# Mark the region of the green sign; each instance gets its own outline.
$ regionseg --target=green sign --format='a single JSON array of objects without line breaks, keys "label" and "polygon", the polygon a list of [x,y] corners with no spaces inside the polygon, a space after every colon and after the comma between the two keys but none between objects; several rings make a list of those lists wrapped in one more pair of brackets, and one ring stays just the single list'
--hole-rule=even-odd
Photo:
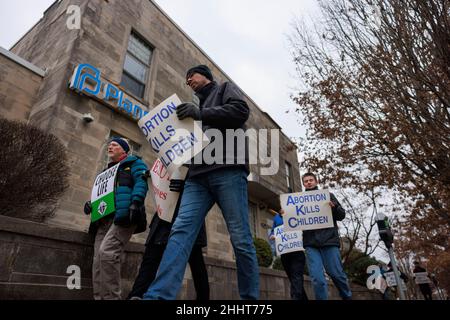
[{"label": "green sign", "polygon": [[119,167],[120,163],[104,171],[97,176],[95,180],[91,195],[92,210],[91,217],[91,221],[94,222],[114,212],[115,212],[115,208],[114,189],[117,172]]}]

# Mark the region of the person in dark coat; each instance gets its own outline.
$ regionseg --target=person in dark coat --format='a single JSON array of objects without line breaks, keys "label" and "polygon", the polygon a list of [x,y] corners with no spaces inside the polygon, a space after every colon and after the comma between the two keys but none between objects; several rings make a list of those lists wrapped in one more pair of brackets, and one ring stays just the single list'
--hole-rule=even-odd
[{"label": "person in dark coat", "polygon": [[[308,299],[307,295],[304,288],[304,269],[306,260],[304,250],[298,251],[281,254],[281,262],[290,282],[290,295],[292,300],[300,300],[307,301]],[[273,220],[273,224],[270,235],[269,234],[271,240],[275,240],[275,236],[274,232],[276,227],[283,225],[283,217],[284,211],[282,208],[279,213],[274,211],[272,211],[275,215]]]},{"label": "person in dark coat", "polygon": [[[306,250],[309,274],[312,279],[316,300],[328,300],[328,288],[326,279],[323,270],[324,268],[333,281],[337,288],[342,299],[347,300],[351,300],[352,294],[348,282],[347,276],[344,271],[339,250],[340,245],[338,229],[336,222],[345,219],[345,211],[336,198],[334,194],[330,193],[332,213],[334,226],[330,228],[311,230],[305,230],[303,233],[303,243]],[[301,178],[306,191],[318,190],[318,181],[316,177],[313,173],[307,173]]]},{"label": "person in dark coat", "polygon": [[[171,223],[164,220],[160,219],[156,211],[154,215],[149,227],[149,233],[145,244],[146,248],[142,260],[139,271],[131,291],[127,297],[131,300],[137,300],[141,299],[155,278],[167,244],[172,225],[177,216],[179,203],[178,201],[173,218]],[[202,248],[207,247],[207,240],[205,224],[203,224],[192,250],[189,259],[189,263],[196,292],[196,300],[201,301],[205,301],[209,300],[209,296],[210,290],[209,286],[207,269],[203,257]],[[179,192],[181,197],[183,186],[183,180],[178,180],[172,179],[170,182],[170,191]]]},{"label": "person in dark coat", "polygon": [[[422,283],[424,284],[419,284],[419,288],[425,300],[433,300],[432,297],[432,292],[431,287],[429,283]],[[418,261],[414,261],[414,266],[413,273],[427,272],[425,268],[421,267],[419,262]]]},{"label": "person in dark coat", "polygon": [[250,114],[250,109],[238,87],[230,82],[219,84],[214,81],[211,71],[206,65],[199,65],[188,70],[186,74],[186,83],[195,93],[201,104],[186,102],[177,106],[176,113],[179,120],[202,121],[202,128],[206,135],[210,134],[211,138],[222,135],[222,146],[217,139],[218,148],[207,152],[199,152],[191,161],[177,217],[173,225],[167,246],[160,265],[160,269],[155,279],[144,296],[144,299],[155,300],[175,300],[183,280],[183,276],[193,245],[208,212],[217,202],[226,223],[236,260],[238,289],[241,299],[254,300],[259,298],[259,268],[248,216],[248,182],[247,177],[249,173],[247,145],[244,128]]},{"label": "person in dark coat", "polygon": [[[391,285],[393,286],[387,288],[385,292],[383,297],[385,300],[396,299],[397,291],[397,285]],[[408,283],[409,279],[407,275],[404,272],[403,273],[397,265],[397,270],[398,270],[401,281],[403,281],[405,285]],[[382,275],[385,280],[386,278],[386,273],[394,273],[393,267],[391,262],[389,262],[386,270],[382,272]]]}]

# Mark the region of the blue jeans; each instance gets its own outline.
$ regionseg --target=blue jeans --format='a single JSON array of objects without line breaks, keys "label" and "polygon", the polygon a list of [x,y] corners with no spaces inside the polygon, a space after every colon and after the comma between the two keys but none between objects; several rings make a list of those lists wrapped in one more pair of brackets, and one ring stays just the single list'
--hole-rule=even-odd
[{"label": "blue jeans", "polygon": [[319,248],[311,247],[306,247],[308,270],[313,282],[313,286],[316,300],[328,300],[328,288],[326,279],[323,271],[324,267],[328,275],[329,275],[336,286],[342,299],[351,299],[352,294],[349,286],[347,277],[343,269],[339,249],[337,246],[328,246]]},{"label": "blue jeans", "polygon": [[178,214],[172,228],[169,240],[156,277],[146,293],[143,299],[160,300],[175,300],[180,288],[192,247],[207,214],[216,202],[221,210],[227,226],[236,258],[239,294],[243,300],[259,299],[259,272],[255,249],[248,221],[247,173],[241,168],[222,168],[187,179],[181,201]]}]

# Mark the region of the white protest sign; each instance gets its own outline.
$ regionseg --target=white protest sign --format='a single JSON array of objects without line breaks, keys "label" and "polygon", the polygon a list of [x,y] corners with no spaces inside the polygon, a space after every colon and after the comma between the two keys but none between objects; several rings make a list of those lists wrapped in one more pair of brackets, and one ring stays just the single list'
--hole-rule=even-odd
[{"label": "white protest sign", "polygon": [[181,102],[177,95],[175,94],[170,97],[154,108],[145,116],[139,120],[138,125],[153,149],[158,155],[162,163],[167,169],[170,174],[197,154],[209,143],[209,139],[204,135],[201,126],[191,118],[187,118],[183,120],[179,120],[176,114],[176,108]]},{"label": "white protest sign", "polygon": [[[392,270],[391,272],[388,272],[384,273],[384,278],[385,276],[388,287],[392,287],[397,286],[397,282],[395,278],[395,274]],[[402,279],[400,279],[401,283],[401,289],[403,290],[407,290],[406,285]]]},{"label": "white protest sign", "polygon": [[330,194],[328,190],[324,189],[325,190],[315,190],[298,193],[284,194],[280,195],[281,206],[285,212],[284,216],[283,216],[285,231],[302,230],[309,230],[329,228],[334,226],[333,221],[331,208],[329,204],[330,200]]},{"label": "white protest sign", "polygon": [[189,168],[182,166],[176,170],[170,175],[160,159],[157,159],[150,170],[152,187],[153,192],[159,218],[168,222],[172,222],[172,219],[180,193],[176,192],[170,191],[169,187],[170,183],[170,179],[178,179],[185,180]]},{"label": "white protest sign", "polygon": [[91,204],[92,206],[91,221],[94,222],[114,212],[115,211],[114,188],[117,173],[120,163],[104,171],[97,176],[95,180],[94,185],[91,192]]},{"label": "white protest sign", "polygon": [[417,272],[419,273],[414,273],[415,283],[418,284],[422,284],[431,283],[431,281],[428,276],[428,273],[426,272]]},{"label": "white protest sign", "polygon": [[394,272],[387,272],[383,274],[386,280],[388,286],[391,287],[396,286],[397,284],[395,277],[395,276]]},{"label": "white protest sign", "polygon": [[298,231],[284,231],[283,225],[275,227],[274,232],[276,247],[276,252],[277,256],[288,253],[298,251],[304,251],[303,244],[302,231],[296,230]]},{"label": "white protest sign", "polygon": [[379,277],[379,280],[377,284],[378,285],[377,289],[382,293],[384,293],[388,287],[386,280],[382,277]]}]

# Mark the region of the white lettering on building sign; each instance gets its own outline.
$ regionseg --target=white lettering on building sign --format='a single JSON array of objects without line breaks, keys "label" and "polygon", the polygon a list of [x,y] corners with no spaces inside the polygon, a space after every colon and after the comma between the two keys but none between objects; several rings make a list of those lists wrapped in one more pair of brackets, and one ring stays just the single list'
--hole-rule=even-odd
[{"label": "white lettering on building sign", "polygon": [[132,98],[127,95],[116,86],[106,81],[101,79],[101,74],[100,70],[88,64],[81,64],[76,67],[69,83],[69,88],[77,92],[85,94],[103,101],[108,105],[117,110],[126,114],[134,119],[139,120],[148,113],[148,108],[134,102]]}]

